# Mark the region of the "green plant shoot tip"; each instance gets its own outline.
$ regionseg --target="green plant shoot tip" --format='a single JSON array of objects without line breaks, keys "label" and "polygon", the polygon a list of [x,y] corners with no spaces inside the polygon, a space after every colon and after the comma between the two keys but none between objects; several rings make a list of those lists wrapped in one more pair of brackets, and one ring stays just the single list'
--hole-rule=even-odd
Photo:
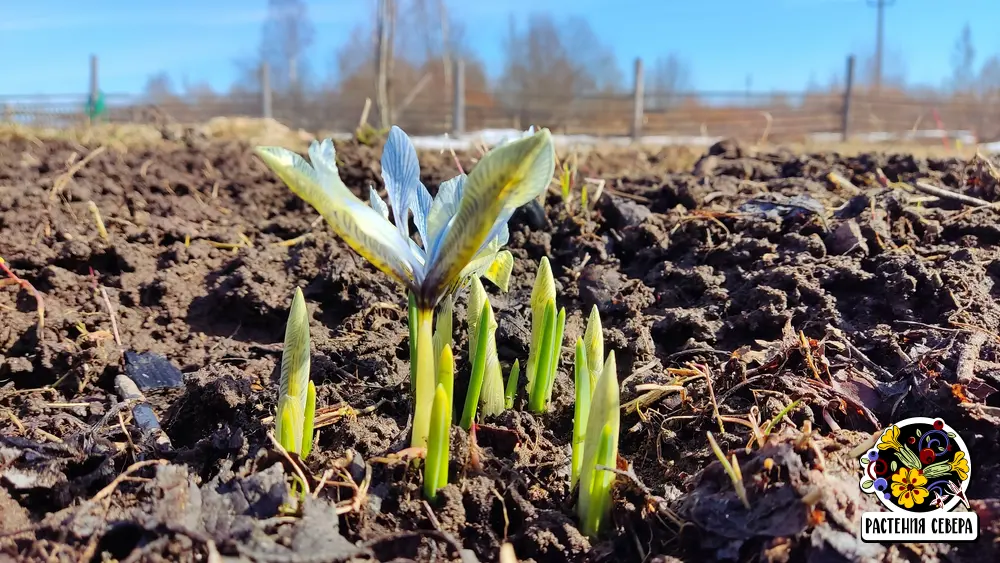
[{"label": "green plant shoot tip", "polygon": [[488,298],[486,299],[478,318],[476,346],[476,353],[474,359],[460,425],[464,430],[469,430],[475,418],[484,379],[487,360],[486,354],[489,325],[488,319],[491,314]]},{"label": "green plant shoot tip", "polygon": [[515,398],[517,393],[517,389],[520,372],[520,367],[519,360],[515,359],[509,373],[505,389],[505,408],[509,409],[513,408]]},{"label": "green plant shoot tip", "polygon": [[555,327],[555,331],[549,353],[550,357],[547,363],[549,374],[547,377],[547,382],[545,402],[546,406],[551,403],[555,377],[561,357],[562,345],[566,319],[566,312],[565,308],[561,308],[557,317]]},{"label": "green plant shoot tip", "polygon": [[445,436],[445,455],[440,456],[437,488],[439,489],[447,485],[448,473],[450,434],[453,418],[454,376],[454,358],[450,344],[445,346],[438,357],[437,368],[437,380],[439,388],[443,388],[446,394],[446,403],[442,410],[444,419],[443,424],[446,429]]},{"label": "green plant shoot tip", "polygon": [[574,372],[575,395],[571,466],[571,488],[577,485],[583,460],[583,454],[585,443],[587,425],[591,402],[591,385],[583,339],[578,337],[576,345]]},{"label": "green plant shoot tip", "polygon": [[431,500],[435,499],[442,482],[446,483],[447,475],[442,475],[442,468],[447,468],[447,464],[449,445],[449,426],[447,414],[451,407],[448,403],[447,392],[444,385],[439,383],[436,389],[432,406],[430,430],[424,474],[424,492],[426,497]]},{"label": "green plant shoot tip", "polygon": [[285,331],[285,336],[280,369],[279,397],[275,419],[275,434],[284,449],[303,458],[310,452],[313,433],[313,420],[315,409],[315,389],[310,379],[310,347],[308,313],[301,289],[296,288],[291,305]]},{"label": "green plant shoot tip", "polygon": [[313,381],[309,381],[306,402],[304,417],[301,450],[301,456],[303,459],[307,457],[311,451],[313,443],[314,434],[316,391]]},{"label": "green plant shoot tip", "polygon": [[556,315],[554,301],[549,301],[545,306],[541,333],[541,337],[535,373],[533,378],[529,385],[529,410],[536,413],[542,413],[547,409],[545,400],[549,384],[548,380],[551,370],[551,362],[552,358],[551,349],[553,345],[556,331]]}]

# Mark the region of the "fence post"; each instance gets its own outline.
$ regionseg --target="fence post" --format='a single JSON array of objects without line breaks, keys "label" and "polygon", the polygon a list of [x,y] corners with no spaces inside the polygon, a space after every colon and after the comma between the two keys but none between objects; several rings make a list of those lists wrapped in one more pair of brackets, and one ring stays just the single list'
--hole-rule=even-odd
[{"label": "fence post", "polygon": [[641,58],[636,58],[635,62],[634,73],[633,108],[632,136],[634,140],[638,140],[642,134],[642,130],[644,114],[644,81],[643,64]]},{"label": "fence post", "polygon": [[841,126],[842,140],[846,142],[849,137],[850,115],[855,66],[855,58],[853,54],[847,57],[847,64],[845,86],[842,108],[842,124]]},{"label": "fence post", "polygon": [[92,54],[90,57],[90,72],[89,83],[88,106],[88,122],[92,123],[97,114],[96,109],[100,93],[99,86],[99,78],[98,74],[99,64],[97,55]]},{"label": "fence post", "polygon": [[273,117],[272,98],[272,92],[270,78],[270,70],[267,62],[262,62],[260,69],[261,109],[262,118],[269,119]]},{"label": "fence post", "polygon": [[464,134],[466,126],[465,76],[465,69],[464,60],[460,59],[456,59],[454,65],[453,80],[454,92],[453,101],[452,134],[457,137]]}]

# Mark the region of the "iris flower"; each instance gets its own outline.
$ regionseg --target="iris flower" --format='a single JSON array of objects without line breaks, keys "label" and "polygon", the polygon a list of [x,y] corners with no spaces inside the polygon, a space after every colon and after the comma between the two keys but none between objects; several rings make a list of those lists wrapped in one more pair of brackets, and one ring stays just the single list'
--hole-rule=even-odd
[{"label": "iris flower", "polygon": [[[532,129],[518,139],[502,143],[483,156],[471,172],[442,183],[435,198],[420,181],[420,171],[416,151],[407,135],[395,125],[390,131],[382,157],[382,174],[389,200],[389,206],[370,188],[369,206],[351,192],[339,176],[332,140],[313,142],[309,149],[310,163],[294,152],[278,147],[257,147],[256,152],[290,189],[317,210],[348,245],[383,272],[403,285],[416,301],[416,366],[412,446],[426,447],[435,388],[435,374],[432,336],[433,312],[440,301],[476,276],[485,277],[506,290],[514,257],[502,249],[508,238],[507,223],[516,209],[545,193],[555,170],[555,152],[550,133],[546,128],[536,132]],[[419,234],[419,244],[410,237],[410,216]],[[390,206],[394,222],[389,222]]]}]

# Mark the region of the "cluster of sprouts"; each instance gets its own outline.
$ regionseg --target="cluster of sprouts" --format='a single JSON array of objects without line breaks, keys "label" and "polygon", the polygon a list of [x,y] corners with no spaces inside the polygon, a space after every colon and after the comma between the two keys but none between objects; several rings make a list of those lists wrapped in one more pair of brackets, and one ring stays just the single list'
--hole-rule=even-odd
[{"label": "cluster of sprouts", "polygon": [[[531,130],[488,151],[468,175],[461,174],[441,184],[434,198],[421,182],[417,154],[408,136],[399,127],[391,127],[382,157],[382,175],[389,201],[388,206],[371,187],[368,204],[356,197],[340,178],[332,141],[314,142],[309,150],[310,163],[295,153],[279,147],[258,147],[256,153],[296,194],[317,210],[344,241],[373,265],[401,284],[408,296],[412,412],[411,446],[424,451],[424,495],[432,501],[448,482],[449,448],[453,417],[455,364],[453,330],[455,298],[467,288],[468,363],[471,373],[458,425],[470,431],[478,420],[513,408],[519,384],[520,359],[512,363],[505,381],[496,343],[497,321],[482,277],[507,292],[514,256],[504,248],[509,238],[507,223],[517,208],[545,194],[555,172],[555,151],[549,130]],[[578,515],[585,534],[597,535],[610,505],[611,473],[600,468],[615,466],[619,426],[618,381],[613,351],[605,358],[600,318],[596,309],[591,312],[585,338],[576,342],[572,485],[578,486]],[[313,445],[314,385],[309,379],[309,344],[308,317],[301,291],[296,289],[286,329],[275,433],[284,450],[305,459]],[[531,342],[526,364],[528,410],[543,414],[551,403],[554,381],[560,365],[566,308],[557,308],[555,282],[548,258],[540,259],[531,296]],[[419,243],[410,236],[410,219],[416,227]]]}]

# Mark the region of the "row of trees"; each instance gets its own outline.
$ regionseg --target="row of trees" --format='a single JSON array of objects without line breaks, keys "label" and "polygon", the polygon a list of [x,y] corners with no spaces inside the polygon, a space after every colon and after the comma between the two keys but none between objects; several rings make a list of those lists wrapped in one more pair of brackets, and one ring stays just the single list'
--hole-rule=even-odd
[{"label": "row of trees", "polygon": [[[464,60],[466,96],[469,107],[537,108],[563,108],[585,96],[625,99],[632,88],[631,67],[624,73],[612,48],[601,40],[585,18],[534,14],[520,25],[512,16],[503,46],[504,60],[493,80],[470,44],[464,24],[450,13],[445,0],[379,0],[368,21],[355,27],[322,72],[322,62],[312,59],[315,32],[304,0],[268,0],[268,17],[262,28],[258,53],[236,62],[239,76],[228,92],[216,92],[204,84],[185,84],[177,89],[163,72],[149,78],[145,95],[150,104],[206,105],[253,99],[260,91],[260,67],[267,63],[273,96],[301,109],[308,99],[336,99],[340,107],[362,108],[367,98],[376,103],[370,116],[375,124],[395,121],[408,112],[418,115],[433,106],[444,112],[453,93],[453,60]],[[896,94],[973,99],[996,98],[1000,89],[1000,58],[994,55],[978,66],[970,29],[966,25],[955,44],[952,75],[942,87],[908,87],[903,58],[890,50],[882,65],[882,91]],[[678,53],[668,53],[645,64],[646,109],[659,110],[699,103],[690,93],[693,84],[691,67]],[[811,79],[805,93],[815,99],[843,93],[844,72],[836,72],[824,83]],[[874,57],[860,58],[854,83],[861,89],[876,82]],[[333,92],[336,96],[314,96]]]},{"label": "row of trees", "polygon": [[[460,57],[465,63],[465,84],[470,106],[485,100],[474,99],[489,91],[496,102],[516,106],[525,101],[558,105],[581,95],[624,94],[632,89],[632,73],[623,73],[612,48],[600,39],[585,18],[571,16],[560,20],[550,14],[533,14],[520,26],[512,16],[504,43],[504,60],[499,76],[491,80],[481,59],[471,47],[463,23],[450,14],[445,0],[382,0],[369,21],[355,27],[333,57],[325,74],[315,66],[323,62],[310,59],[315,33],[304,0],[268,0],[269,17],[262,27],[259,50],[256,54],[236,62],[239,76],[227,94],[238,96],[259,92],[259,69],[265,61],[269,68],[270,85],[276,96],[305,96],[318,91],[334,91],[344,103],[362,103],[367,98],[400,112],[426,98],[447,99],[452,95],[453,61]],[[690,65],[677,54],[669,53],[646,65],[646,90],[668,95],[692,88]],[[177,89],[166,73],[151,75],[144,94],[149,103],[161,104],[223,95],[202,84],[184,84]]]}]

